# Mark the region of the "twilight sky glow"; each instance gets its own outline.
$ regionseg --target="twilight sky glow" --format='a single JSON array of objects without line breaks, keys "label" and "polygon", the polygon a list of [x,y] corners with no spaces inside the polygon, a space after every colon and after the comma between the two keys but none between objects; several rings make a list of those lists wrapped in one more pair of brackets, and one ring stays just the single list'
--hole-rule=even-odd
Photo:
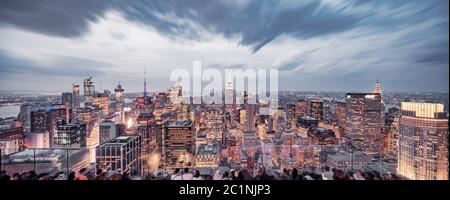
[{"label": "twilight sky glow", "polygon": [[448,0],[405,1],[401,0],[301,0],[216,0],[212,1],[192,0],[131,1],[101,0],[92,1],[60,0],[31,1],[27,0],[1,0],[0,5],[0,90],[70,90],[72,82],[82,84],[82,79],[92,74],[98,90],[100,80],[103,88],[112,90],[120,80],[126,91],[141,91],[144,67],[147,71],[150,91],[162,90],[173,84],[169,80],[170,71],[179,68],[192,69],[192,60],[201,60],[204,68],[280,68],[279,86],[281,90],[370,91],[378,74],[384,91],[449,91],[449,4]]}]

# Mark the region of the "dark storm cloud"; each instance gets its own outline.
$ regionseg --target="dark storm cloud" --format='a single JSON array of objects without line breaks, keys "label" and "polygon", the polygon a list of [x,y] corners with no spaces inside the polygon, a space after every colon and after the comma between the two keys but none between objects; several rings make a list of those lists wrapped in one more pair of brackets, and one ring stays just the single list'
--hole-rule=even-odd
[{"label": "dark storm cloud", "polygon": [[[50,55],[54,61],[51,65],[36,64],[36,63],[21,59],[17,59],[10,56],[11,53],[0,50],[0,77],[7,76],[14,74],[32,74],[38,76],[82,76],[93,75],[100,76],[104,75],[104,68],[109,64],[82,58],[63,56],[54,55]],[[57,67],[50,67],[52,66],[59,66]]]},{"label": "dark storm cloud", "polygon": [[51,35],[70,37],[78,36],[84,33],[87,28],[88,22],[97,20],[96,19],[110,6],[104,2],[100,1],[65,0],[61,1],[49,0],[40,0],[36,1],[22,0],[2,0],[0,3],[0,23],[3,23],[17,26],[24,29],[35,31]]},{"label": "dark storm cloud", "polygon": [[[0,5],[0,22],[17,26],[26,29],[53,35],[70,37],[82,35],[86,30],[88,22],[97,20],[105,11],[113,9],[123,13],[128,19],[138,21],[155,27],[158,31],[171,38],[178,40],[202,40],[202,33],[189,23],[179,23],[163,16],[173,16],[177,19],[190,20],[200,25],[204,29],[214,33],[222,34],[226,37],[241,36],[240,44],[249,47],[255,52],[276,38],[284,34],[306,39],[346,31],[359,26],[396,26],[406,22],[415,23],[437,13],[429,11],[435,9],[444,13],[446,8],[437,8],[433,5],[437,2],[448,6],[448,1],[378,1],[343,1],[337,5],[327,5],[317,0],[305,1],[291,1],[265,0],[249,1],[241,7],[237,1],[218,0],[214,1],[193,0],[185,1],[174,0],[154,1],[126,1],[104,0],[88,1],[66,0],[62,1],[48,0],[39,1],[19,0],[1,0]],[[417,12],[406,18],[393,20],[388,17],[382,17],[381,13],[375,8],[392,9],[403,6],[411,6],[407,9],[416,9]],[[356,13],[350,11],[371,5],[374,9]]]}]

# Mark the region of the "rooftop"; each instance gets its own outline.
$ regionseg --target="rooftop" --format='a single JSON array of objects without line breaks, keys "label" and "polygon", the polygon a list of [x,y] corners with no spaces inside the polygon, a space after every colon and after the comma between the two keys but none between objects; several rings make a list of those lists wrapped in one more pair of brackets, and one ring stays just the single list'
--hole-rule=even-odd
[{"label": "rooftop", "polygon": [[141,136],[135,135],[131,135],[133,136],[120,136],[109,141],[100,145],[100,147],[105,146],[119,146],[124,145],[133,140],[140,137]]},{"label": "rooftop", "polygon": [[56,161],[67,156],[69,153],[69,156],[85,151],[87,151],[87,149],[77,148],[48,148],[44,149],[28,149],[9,155],[6,161],[7,162],[12,163],[16,163],[31,162],[35,159],[41,162]]},{"label": "rooftop", "polygon": [[191,120],[176,120],[178,121],[171,122],[168,126],[169,128],[184,127],[192,127],[193,124]]}]

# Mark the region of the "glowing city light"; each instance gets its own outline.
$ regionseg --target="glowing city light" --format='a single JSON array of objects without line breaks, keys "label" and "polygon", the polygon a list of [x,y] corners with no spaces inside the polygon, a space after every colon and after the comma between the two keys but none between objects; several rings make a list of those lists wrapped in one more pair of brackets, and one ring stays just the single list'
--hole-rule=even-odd
[{"label": "glowing city light", "polygon": [[127,124],[127,128],[129,128],[133,127],[133,122],[131,118],[129,120],[128,118]]}]

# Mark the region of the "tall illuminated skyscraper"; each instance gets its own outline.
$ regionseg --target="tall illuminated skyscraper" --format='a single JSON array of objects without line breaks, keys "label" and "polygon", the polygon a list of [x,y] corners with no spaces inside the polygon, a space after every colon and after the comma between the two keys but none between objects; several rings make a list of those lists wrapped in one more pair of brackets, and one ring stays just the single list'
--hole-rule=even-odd
[{"label": "tall illuminated skyscraper", "polygon": [[367,154],[380,154],[381,136],[381,132],[383,125],[383,114],[381,96],[377,93],[346,93],[346,111],[344,131],[345,137],[352,145],[354,147],[362,151]]},{"label": "tall illuminated skyscraper", "polygon": [[227,81],[225,87],[225,108],[227,112],[232,113],[234,109],[234,93],[233,82],[231,81]]},{"label": "tall illuminated skyscraper", "polygon": [[429,103],[401,102],[401,113],[399,125],[398,171],[399,174],[409,179],[418,180],[447,180],[448,178],[448,129],[448,118],[444,112],[444,106],[441,104]]},{"label": "tall illuminated skyscraper", "polygon": [[255,130],[255,110],[254,105],[250,104],[246,104],[245,107],[245,117],[244,132],[254,132]]},{"label": "tall illuminated skyscraper", "polygon": [[373,93],[376,93],[382,95],[381,86],[380,87],[378,76],[377,79],[374,89]]},{"label": "tall illuminated skyscraper", "polygon": [[116,111],[121,111],[123,107],[124,99],[124,90],[121,85],[120,82],[115,90],[115,99]]},{"label": "tall illuminated skyscraper", "polygon": [[73,105],[72,106],[74,111],[78,108],[80,107],[80,86],[76,84],[73,84],[72,87],[72,101]]}]

